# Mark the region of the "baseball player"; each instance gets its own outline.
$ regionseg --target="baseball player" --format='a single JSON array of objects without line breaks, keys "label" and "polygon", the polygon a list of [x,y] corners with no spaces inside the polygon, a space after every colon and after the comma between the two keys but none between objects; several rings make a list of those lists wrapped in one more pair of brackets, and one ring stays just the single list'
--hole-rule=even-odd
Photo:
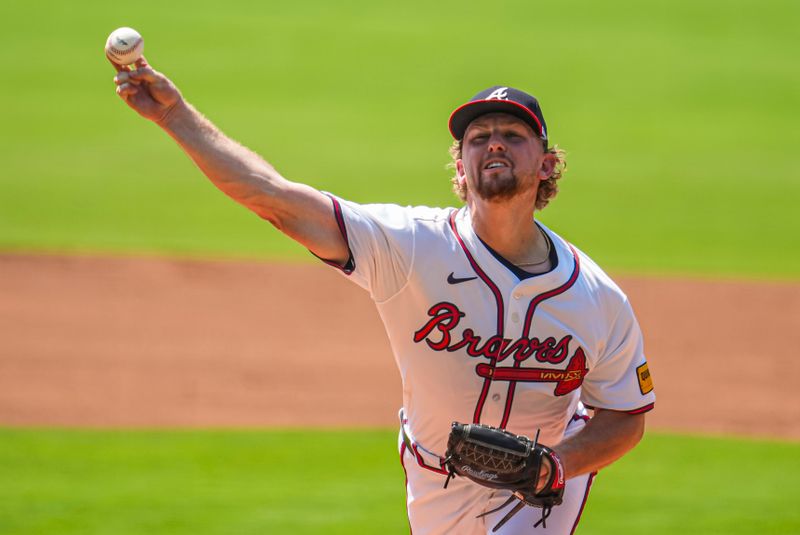
[{"label": "baseball player", "polygon": [[[261,157],[224,135],[185,100],[174,85],[140,58],[134,69],[117,66],[117,93],[130,107],[168,132],[219,189],[269,222],[370,293],[383,320],[402,379],[403,398],[398,448],[407,479],[407,512],[413,534],[487,534],[505,513],[495,509],[507,501],[511,492],[483,487],[458,476],[444,489],[447,473],[444,457],[452,421],[487,424],[531,437],[540,429],[539,442],[552,447],[561,461],[566,483],[562,504],[554,508],[544,524],[539,510],[527,506],[496,531],[504,535],[522,533],[570,534],[575,531],[595,473],[633,448],[644,432],[645,415],[655,400],[639,328],[626,296],[590,258],[533,217],[555,195],[564,157],[549,145],[545,120],[537,99],[521,91],[500,85],[481,92],[453,112],[448,125],[454,138],[455,188],[465,204],[459,208],[402,207],[390,204],[359,205],[286,179]],[[554,467],[547,464],[538,484],[546,481]]]}]

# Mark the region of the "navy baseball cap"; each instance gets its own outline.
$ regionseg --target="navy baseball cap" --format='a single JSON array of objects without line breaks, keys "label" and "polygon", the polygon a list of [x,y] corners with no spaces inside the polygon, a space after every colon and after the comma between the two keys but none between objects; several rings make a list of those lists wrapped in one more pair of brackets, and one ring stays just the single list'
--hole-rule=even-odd
[{"label": "navy baseball cap", "polygon": [[538,101],[535,97],[520,90],[505,86],[494,86],[478,93],[470,101],[456,109],[451,115],[449,121],[449,129],[453,137],[458,140],[462,140],[469,124],[478,117],[490,113],[507,113],[515,116],[526,122],[543,141],[547,141],[547,127]]}]

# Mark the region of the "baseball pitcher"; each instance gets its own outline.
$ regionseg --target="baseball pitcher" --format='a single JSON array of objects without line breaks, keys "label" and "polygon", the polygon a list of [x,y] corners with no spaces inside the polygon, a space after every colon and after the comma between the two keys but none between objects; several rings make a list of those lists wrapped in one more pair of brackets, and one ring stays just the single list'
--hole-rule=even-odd
[{"label": "baseball pitcher", "polygon": [[131,108],[167,132],[220,190],[264,219],[371,294],[384,323],[404,386],[397,447],[407,478],[407,512],[413,534],[538,534],[567,535],[575,531],[596,473],[628,452],[643,436],[646,413],[653,408],[655,399],[639,326],[626,295],[587,255],[537,220],[535,215],[555,197],[565,164],[562,152],[551,145],[543,112],[536,97],[505,85],[485,89],[452,112],[449,122],[454,170],[453,186],[463,205],[456,208],[401,207],[393,204],[357,204],[289,180],[258,155],[223,134],[184,99],[175,85],[141,58],[131,67],[116,66],[116,92]]}]

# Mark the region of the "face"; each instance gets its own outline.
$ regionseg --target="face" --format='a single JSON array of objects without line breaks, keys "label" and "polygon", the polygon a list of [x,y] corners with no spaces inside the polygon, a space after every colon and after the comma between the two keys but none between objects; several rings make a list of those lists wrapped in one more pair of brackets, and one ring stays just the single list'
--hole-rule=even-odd
[{"label": "face", "polygon": [[466,181],[468,191],[487,201],[507,199],[525,192],[532,193],[534,200],[540,181],[548,178],[553,169],[552,156],[546,153],[541,140],[527,123],[512,115],[501,113],[494,113],[478,117],[467,127],[462,144],[462,158],[456,162],[459,179]]}]

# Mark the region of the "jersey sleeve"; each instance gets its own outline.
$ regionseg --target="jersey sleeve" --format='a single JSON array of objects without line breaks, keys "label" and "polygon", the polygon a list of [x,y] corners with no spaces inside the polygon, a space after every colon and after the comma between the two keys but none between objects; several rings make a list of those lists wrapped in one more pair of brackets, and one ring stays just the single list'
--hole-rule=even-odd
[{"label": "jersey sleeve", "polygon": [[409,208],[388,204],[377,204],[363,205],[343,200],[328,193],[332,201],[334,214],[343,237],[347,243],[350,253],[350,260],[343,266],[321,259],[328,264],[338,268],[354,282],[369,291],[374,301],[381,302],[396,294],[408,281],[414,256],[414,239],[415,235],[414,220]]},{"label": "jersey sleeve", "polygon": [[643,349],[642,333],[629,302],[625,300],[611,327],[605,348],[595,364],[588,372],[582,386],[581,401],[589,407],[618,410],[634,414],[649,411],[654,407],[655,399],[652,382]]}]

